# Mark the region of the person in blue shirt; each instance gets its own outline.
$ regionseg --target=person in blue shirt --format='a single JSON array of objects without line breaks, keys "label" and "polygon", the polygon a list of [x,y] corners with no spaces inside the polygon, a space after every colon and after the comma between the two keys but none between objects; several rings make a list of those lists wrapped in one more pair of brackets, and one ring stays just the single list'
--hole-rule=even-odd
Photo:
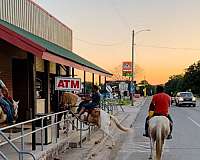
[{"label": "person in blue shirt", "polygon": [[12,103],[4,96],[5,95],[3,94],[8,95],[8,90],[6,86],[3,82],[4,81],[0,80],[0,106],[4,108],[3,109],[6,111],[7,117],[7,121],[9,125],[12,125],[14,120],[13,116],[14,112]]},{"label": "person in blue shirt", "polygon": [[100,107],[100,98],[99,87],[95,85],[93,87],[93,91],[92,96],[89,102],[87,103],[81,103],[79,106],[78,112],[78,116],[79,116],[85,112],[85,110],[93,109],[94,108]]}]

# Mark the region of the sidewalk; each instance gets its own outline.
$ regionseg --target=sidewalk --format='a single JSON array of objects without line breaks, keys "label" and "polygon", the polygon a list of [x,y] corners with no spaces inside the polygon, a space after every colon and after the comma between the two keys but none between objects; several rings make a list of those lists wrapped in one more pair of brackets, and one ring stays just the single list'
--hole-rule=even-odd
[{"label": "sidewalk", "polygon": [[[114,143],[118,138],[119,136],[123,134],[127,134],[128,133],[124,133],[117,128],[114,124],[112,124],[111,129],[111,131],[113,139],[111,141],[111,138],[103,133],[101,130],[96,131],[91,137],[90,141],[88,141],[84,143],[82,148],[72,149],[66,150],[66,152],[62,155],[58,157],[59,160],[63,160],[67,159],[74,160],[87,160],[91,159],[96,160],[101,160],[105,159],[110,152],[113,147]],[[120,111],[119,113],[115,115],[117,118],[125,127],[130,128],[132,127],[133,123],[135,120],[137,116],[137,114],[140,110],[140,106],[142,106],[145,101],[145,98],[138,98],[140,99],[136,99],[134,106],[125,106],[123,107],[125,112]],[[130,132],[134,131],[130,129],[129,133]]]},{"label": "sidewalk", "polygon": [[[82,148],[79,148],[80,137],[80,133],[78,131],[70,129],[68,136],[64,133],[63,134],[63,130],[60,131],[60,137],[56,143],[55,137],[55,133],[53,131],[52,134],[53,136],[52,143],[48,145],[44,145],[44,151],[41,151],[41,145],[37,145],[37,147],[35,151],[31,151],[31,136],[25,138],[25,150],[31,152],[35,155],[38,160],[43,160],[56,158],[61,159],[65,159],[78,160],[87,159],[94,156],[100,149],[101,151],[101,147],[105,147],[106,143],[107,142],[111,143],[108,136],[104,135],[103,132],[97,129],[93,130],[89,141],[88,138],[88,130],[83,132],[82,140],[87,140],[84,144],[83,142]],[[136,98],[135,101],[134,106],[123,106],[124,112],[121,111],[120,107],[118,108],[118,112],[114,114],[117,118],[124,126],[129,127],[130,127],[132,123],[135,119],[140,108],[140,104],[141,106],[144,101],[144,98]],[[8,159],[13,160],[18,159],[18,155],[9,145],[5,145],[0,147],[0,150],[8,156]],[[124,134],[119,129],[118,130],[114,124],[112,124],[111,129],[111,133],[113,133],[114,140],[117,134]],[[14,143],[20,148],[21,147],[19,141],[21,140],[19,140]],[[24,156],[24,159],[28,159],[32,160],[33,159],[28,156]],[[78,147],[78,148],[71,149],[71,146],[75,146],[74,145]],[[64,154],[60,156],[60,153]],[[110,147],[110,145],[106,147]],[[2,159],[0,156],[0,160]]]}]

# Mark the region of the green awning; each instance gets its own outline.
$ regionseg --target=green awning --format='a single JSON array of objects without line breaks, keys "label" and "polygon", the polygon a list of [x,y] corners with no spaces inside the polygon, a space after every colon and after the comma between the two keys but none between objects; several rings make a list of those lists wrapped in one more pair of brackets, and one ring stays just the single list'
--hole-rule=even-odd
[{"label": "green awning", "polygon": [[[45,49],[45,51],[52,54],[56,56],[58,56],[67,60],[75,63],[93,70],[104,74],[108,76],[111,76],[112,74],[98,66],[93,63],[92,63],[76,54],[66,49],[44,39],[31,33],[20,28],[14,25],[4,21],[0,19],[0,25],[1,25],[21,36],[31,41],[35,44],[36,44],[40,47]],[[1,37],[1,33],[0,35]],[[14,43],[13,45],[15,45]]]}]

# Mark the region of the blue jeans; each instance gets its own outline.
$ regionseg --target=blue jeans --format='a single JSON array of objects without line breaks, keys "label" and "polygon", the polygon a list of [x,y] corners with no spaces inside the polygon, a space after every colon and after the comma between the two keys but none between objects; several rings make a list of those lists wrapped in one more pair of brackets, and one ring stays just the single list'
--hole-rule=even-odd
[{"label": "blue jeans", "polygon": [[97,107],[97,104],[95,103],[89,102],[91,103],[83,104],[83,107],[86,109],[92,109]]},{"label": "blue jeans", "polygon": [[7,101],[2,97],[0,99],[0,105],[2,108],[3,106],[6,111],[8,124],[11,125],[12,125],[14,120],[13,116],[13,112],[11,103],[10,103]]}]

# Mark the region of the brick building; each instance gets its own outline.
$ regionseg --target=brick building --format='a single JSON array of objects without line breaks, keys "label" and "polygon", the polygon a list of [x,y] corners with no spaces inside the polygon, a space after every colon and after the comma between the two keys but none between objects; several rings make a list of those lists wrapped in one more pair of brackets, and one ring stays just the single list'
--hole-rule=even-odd
[{"label": "brick building", "polygon": [[95,84],[96,79],[100,79],[98,83],[102,83],[105,78],[112,75],[112,74],[72,52],[72,30],[65,25],[36,4],[30,0],[0,0],[0,77],[5,83],[8,88],[10,93],[16,100],[20,99],[19,112],[19,121],[23,121],[35,117],[35,113],[39,110],[46,113],[59,111],[58,104],[58,99],[53,98],[59,95],[54,89],[54,78],[61,75],[69,77],[75,76],[75,71],[79,71],[83,76],[83,86],[85,83],[86,77],[88,74],[92,77],[91,81]]}]

